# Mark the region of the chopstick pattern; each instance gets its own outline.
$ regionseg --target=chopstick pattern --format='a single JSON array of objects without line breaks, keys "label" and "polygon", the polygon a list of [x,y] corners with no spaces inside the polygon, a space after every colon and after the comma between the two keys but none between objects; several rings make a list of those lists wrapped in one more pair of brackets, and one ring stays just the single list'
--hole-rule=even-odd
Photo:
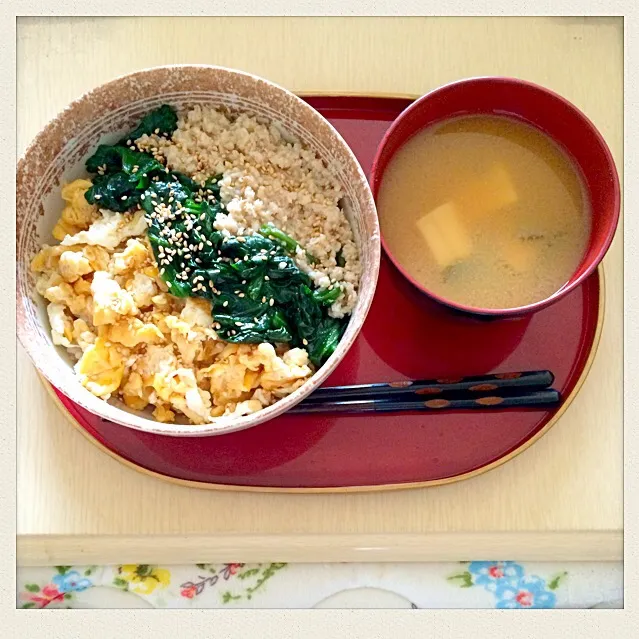
[{"label": "chopstick pattern", "polygon": [[527,391],[542,390],[551,386],[554,381],[554,376],[549,370],[542,370],[451,378],[442,378],[426,380],[406,380],[394,382],[330,387],[321,387],[304,401],[334,401],[358,398],[379,398],[403,395],[430,396],[443,396],[460,393],[478,394],[483,393],[525,390]]},{"label": "chopstick pattern", "polygon": [[316,413],[348,413],[457,410],[500,410],[509,408],[526,409],[541,409],[556,406],[561,402],[560,393],[550,387],[554,381],[554,376],[549,370],[504,373],[456,378],[440,378],[428,380],[405,380],[393,382],[319,388],[310,396],[288,411],[295,414]]},{"label": "chopstick pattern", "polygon": [[295,414],[324,413],[356,413],[375,412],[434,411],[449,410],[495,409],[514,408],[519,409],[553,407],[560,403],[561,397],[558,391],[551,389],[511,396],[499,396],[491,395],[487,396],[445,399],[440,398],[423,401],[410,400],[404,401],[372,399],[366,400],[350,400],[320,403],[303,401],[287,412]]}]

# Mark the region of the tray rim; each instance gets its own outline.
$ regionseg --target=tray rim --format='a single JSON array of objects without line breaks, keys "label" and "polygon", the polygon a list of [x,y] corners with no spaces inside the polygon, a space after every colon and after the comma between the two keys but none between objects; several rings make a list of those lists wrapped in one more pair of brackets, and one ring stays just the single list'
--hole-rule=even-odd
[{"label": "tray rim", "polygon": [[[203,482],[176,478],[150,470],[119,455],[103,444],[86,430],[68,411],[58,396],[53,385],[37,370],[37,375],[56,406],[70,424],[97,448],[121,464],[142,474],[179,486],[204,490],[216,490],[234,492],[298,494],[324,494],[378,492],[415,489],[450,484],[470,479],[490,471],[510,461],[533,445],[557,423],[572,403],[586,381],[599,348],[605,316],[605,278],[603,264],[600,263],[592,277],[596,274],[599,285],[599,301],[596,327],[591,347],[583,369],[572,391],[565,399],[562,405],[541,429],[511,452],[488,464],[468,472],[446,478],[416,482],[407,482],[373,485],[363,485],[328,487],[289,487],[251,486]],[[407,100],[416,100],[422,95],[417,93],[369,92],[357,92],[325,90],[321,91],[293,91],[301,99],[318,97],[392,99]]]},{"label": "tray rim", "polygon": [[603,263],[590,277],[597,276],[599,287],[599,299],[596,328],[591,347],[583,369],[573,389],[556,412],[541,429],[511,452],[490,463],[468,472],[442,479],[384,484],[329,487],[295,487],[253,486],[204,482],[177,478],[148,469],[129,460],[113,451],[88,432],[67,410],[53,386],[37,371],[40,381],[58,409],[72,426],[97,448],[124,466],[143,474],[179,486],[198,489],[237,492],[297,494],[327,494],[377,492],[416,489],[450,484],[470,479],[488,472],[510,461],[532,446],[558,422],[577,396],[591,371],[593,363],[599,348],[605,316],[605,279]]}]

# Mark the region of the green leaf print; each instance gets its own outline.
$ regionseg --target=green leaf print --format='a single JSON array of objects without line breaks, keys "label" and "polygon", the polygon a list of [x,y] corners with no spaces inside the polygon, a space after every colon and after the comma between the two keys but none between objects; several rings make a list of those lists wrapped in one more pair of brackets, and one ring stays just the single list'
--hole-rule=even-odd
[{"label": "green leaf print", "polygon": [[448,577],[447,580],[452,582],[459,581],[458,585],[462,588],[468,588],[473,586],[473,582],[471,572],[466,571],[462,573]]},{"label": "green leaf print", "polygon": [[241,599],[241,595],[234,595],[229,591],[227,591],[222,594],[222,602],[225,604],[232,600],[236,600]]},{"label": "green leaf print", "polygon": [[243,580],[255,575],[259,573],[260,572],[259,568],[252,568],[238,574],[238,579]]},{"label": "green leaf print", "polygon": [[35,603],[33,602],[27,602],[23,604],[22,603],[22,608],[25,609],[31,609],[35,607]]},{"label": "green leaf print", "polygon": [[113,584],[118,587],[125,589],[128,589],[128,585],[127,581],[121,578],[117,577],[115,577],[113,581]]},{"label": "green leaf print", "polygon": [[552,580],[548,582],[548,589],[552,591],[556,590],[569,574],[565,571],[555,576]]},{"label": "green leaf print", "polygon": [[26,584],[25,587],[26,590],[32,593],[36,593],[40,591],[40,587],[36,584]]},{"label": "green leaf print", "polygon": [[[276,574],[280,570],[288,564],[284,563],[271,563],[269,564],[261,564],[256,567],[245,570],[237,575],[238,579],[245,582],[244,590],[234,594],[229,591],[222,593],[222,603],[243,599],[250,600],[257,591],[263,588],[264,584]],[[246,581],[252,578],[256,581],[250,585]]]},{"label": "green leaf print", "polygon": [[59,574],[62,575],[66,574],[72,567],[73,566],[55,566],[56,569]]}]

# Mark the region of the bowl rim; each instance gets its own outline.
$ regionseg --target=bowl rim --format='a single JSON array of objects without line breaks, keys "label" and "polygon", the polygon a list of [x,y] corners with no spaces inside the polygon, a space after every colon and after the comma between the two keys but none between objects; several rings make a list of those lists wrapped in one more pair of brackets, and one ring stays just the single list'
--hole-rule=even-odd
[{"label": "bowl rim", "polygon": [[[492,309],[463,304],[436,293],[417,281],[398,260],[390,249],[380,228],[381,245],[385,254],[394,266],[416,289],[444,307],[470,315],[497,318],[517,317],[536,312],[554,303],[577,287],[596,270],[608,251],[616,233],[620,216],[621,192],[618,172],[611,152],[603,136],[594,124],[583,112],[567,99],[552,90],[533,82],[510,76],[472,76],[450,82],[435,88],[418,98],[401,112],[384,134],[376,150],[370,175],[370,182],[376,202],[380,184],[385,170],[380,170],[381,157],[384,149],[400,126],[405,116],[420,108],[423,103],[436,97],[442,93],[463,85],[476,84],[504,84],[520,87],[525,87],[543,93],[564,104],[594,136],[602,151],[610,170],[613,183],[612,202],[612,219],[601,247],[581,274],[544,299],[523,306]],[[418,129],[399,145],[391,157],[414,135],[447,118],[443,118]],[[521,121],[537,128],[535,124],[521,118]]]},{"label": "bowl rim", "polygon": [[[72,101],[45,124],[29,144],[18,160],[16,173],[18,177],[23,172],[27,160],[55,124],[99,95],[107,93],[123,81],[128,81],[162,71],[177,71],[191,69],[205,72],[210,71],[244,78],[255,86],[260,86],[279,93],[294,103],[330,135],[344,152],[344,158],[358,177],[359,189],[363,197],[362,212],[368,211],[374,232],[368,237],[360,237],[361,244],[369,243],[370,262],[367,266],[367,275],[371,282],[369,289],[363,293],[360,285],[356,306],[359,320],[354,324],[351,315],[344,334],[335,351],[323,365],[294,392],[271,405],[251,414],[239,417],[222,417],[202,425],[159,422],[153,418],[131,412],[95,396],[77,381],[78,398],[74,395],[70,399],[101,418],[131,429],[161,435],[179,437],[195,437],[214,436],[236,432],[257,426],[283,414],[307,396],[331,374],[346,355],[356,340],[370,310],[377,285],[381,258],[381,246],[379,225],[375,203],[370,185],[362,167],[351,148],[331,123],[320,113],[292,91],[256,74],[224,66],[204,64],[170,64],[147,67],[117,76],[87,91]],[[52,385],[57,385],[50,371],[39,363],[40,354],[32,347],[28,332],[19,321],[17,331],[18,339],[36,368]],[[23,296],[18,292],[17,304],[24,304]],[[56,356],[60,356],[55,345],[51,344]]]}]

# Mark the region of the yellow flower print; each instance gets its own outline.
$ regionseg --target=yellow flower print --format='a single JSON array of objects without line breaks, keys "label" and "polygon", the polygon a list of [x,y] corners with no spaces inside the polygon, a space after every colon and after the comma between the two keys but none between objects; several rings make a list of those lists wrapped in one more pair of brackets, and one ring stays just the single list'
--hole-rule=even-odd
[{"label": "yellow flower print", "polygon": [[131,564],[129,565],[121,565],[119,569],[119,575],[121,580],[127,582],[129,590],[138,594],[145,595],[151,594],[157,587],[164,588],[170,584],[170,571],[166,569],[150,565],[139,565]]}]

